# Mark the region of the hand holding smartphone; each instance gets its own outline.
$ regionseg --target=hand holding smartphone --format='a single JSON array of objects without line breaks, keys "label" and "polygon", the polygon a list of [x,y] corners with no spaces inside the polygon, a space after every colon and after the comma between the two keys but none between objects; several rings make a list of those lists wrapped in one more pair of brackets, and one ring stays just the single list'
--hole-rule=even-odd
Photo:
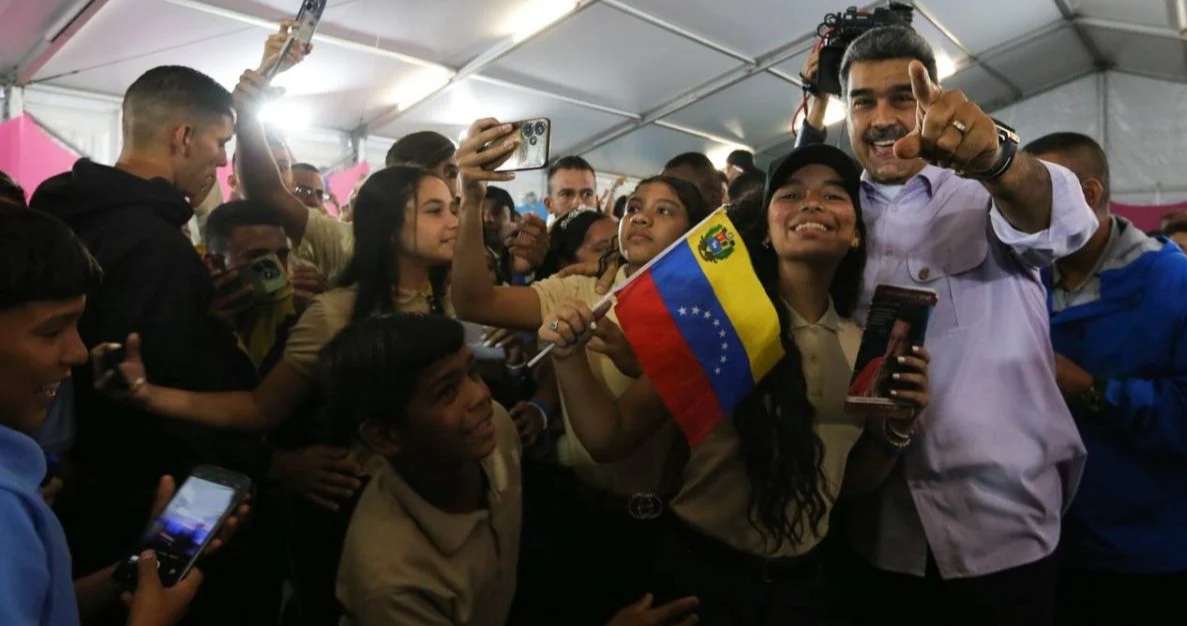
[{"label": "hand holding smartphone", "polygon": [[294,20],[294,26],[289,30],[288,37],[272,65],[264,69],[264,76],[270,80],[283,69],[287,68],[285,62],[291,53],[295,49],[307,52],[314,34],[319,24],[326,5],[326,0],[302,0],[300,8]]},{"label": "hand holding smartphone", "polygon": [[117,566],[112,578],[123,587],[130,590],[137,586],[140,555],[149,549],[155,553],[157,570],[163,587],[172,587],[185,577],[203,553],[210,548],[219,531],[250,494],[251,482],[246,476],[215,466],[203,465],[195,468],[165,507],[162,513],[150,523],[134,552]]},{"label": "hand holding smartphone", "polygon": [[491,171],[507,172],[540,169],[547,167],[550,158],[551,122],[550,118],[537,118],[511,123],[512,129],[510,134],[488,143],[480,149],[484,151],[503,145],[506,140],[514,138],[520,142],[515,151]]}]

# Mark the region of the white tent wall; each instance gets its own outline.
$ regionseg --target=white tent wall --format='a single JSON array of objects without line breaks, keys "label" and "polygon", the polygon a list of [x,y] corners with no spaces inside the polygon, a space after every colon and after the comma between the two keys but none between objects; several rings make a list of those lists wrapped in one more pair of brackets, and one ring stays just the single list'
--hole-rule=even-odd
[{"label": "white tent wall", "polygon": [[1169,204],[1187,199],[1187,181],[1183,175],[1187,157],[1187,85],[1112,71],[1093,74],[993,112],[994,116],[1015,128],[1026,141],[1057,131],[1074,131],[1090,135],[1104,146],[1110,159],[1113,201],[1131,204]]}]

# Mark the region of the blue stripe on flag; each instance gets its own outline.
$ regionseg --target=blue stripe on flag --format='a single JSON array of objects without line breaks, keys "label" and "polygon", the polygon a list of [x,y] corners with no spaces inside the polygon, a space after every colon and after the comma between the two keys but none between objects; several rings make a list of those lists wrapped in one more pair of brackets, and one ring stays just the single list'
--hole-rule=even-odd
[{"label": "blue stripe on flag", "polygon": [[754,386],[748,355],[731,321],[726,315],[712,287],[700,267],[688,242],[676,247],[650,269],[653,281],[674,322],[704,370],[714,389],[723,412],[730,413]]}]

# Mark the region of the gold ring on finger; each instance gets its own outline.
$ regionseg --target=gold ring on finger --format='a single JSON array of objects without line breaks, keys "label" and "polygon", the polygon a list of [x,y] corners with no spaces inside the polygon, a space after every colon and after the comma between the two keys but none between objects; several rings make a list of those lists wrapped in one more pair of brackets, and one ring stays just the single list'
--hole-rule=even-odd
[{"label": "gold ring on finger", "polygon": [[950,125],[962,134],[966,134],[968,130],[968,126],[962,122],[958,120],[953,120]]}]

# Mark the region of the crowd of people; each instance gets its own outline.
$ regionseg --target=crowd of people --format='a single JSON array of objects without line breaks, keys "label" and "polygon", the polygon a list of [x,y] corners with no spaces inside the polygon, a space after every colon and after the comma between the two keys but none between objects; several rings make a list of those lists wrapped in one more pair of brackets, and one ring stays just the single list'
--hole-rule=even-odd
[{"label": "crowd of people", "polygon": [[[319,170],[299,162],[258,113],[274,92],[266,72],[248,69],[232,92],[191,67],[161,66],[140,75],[123,96],[123,150],[113,167],[83,159],[31,192],[0,175],[0,623],[321,626],[678,625],[1029,626],[1184,621],[1176,593],[1187,581],[1187,263],[1174,226],[1150,236],[1109,211],[1109,164],[1095,140],[1064,129],[1026,143],[959,92],[939,86],[933,50],[908,26],[873,28],[849,45],[840,70],[852,156],[825,143],[824,94],[816,94],[795,148],[763,171],[742,151],[720,172],[703,153],[680,154],[621,197],[616,186],[599,195],[594,167],[576,154],[556,159],[547,171],[546,220],[518,211],[498,167],[519,145],[512,125],[489,117],[474,122],[460,144],[429,130],[404,136],[334,214]],[[781,359],[695,447],[687,442],[604,298],[721,207],[732,220],[779,325]],[[112,579],[180,483],[198,465],[213,465],[251,478],[251,495],[235,504],[187,577],[163,587],[151,549],[140,554],[134,587]],[[888,387],[910,416],[900,419],[854,417],[844,409],[874,289],[887,284],[933,289],[938,298],[923,345],[897,345]],[[233,199],[204,211],[233,138]],[[287,37],[288,23],[266,42],[263,67],[273,64]],[[312,49],[292,48],[281,69],[300,63]],[[546,344],[549,357],[528,366]]]}]

